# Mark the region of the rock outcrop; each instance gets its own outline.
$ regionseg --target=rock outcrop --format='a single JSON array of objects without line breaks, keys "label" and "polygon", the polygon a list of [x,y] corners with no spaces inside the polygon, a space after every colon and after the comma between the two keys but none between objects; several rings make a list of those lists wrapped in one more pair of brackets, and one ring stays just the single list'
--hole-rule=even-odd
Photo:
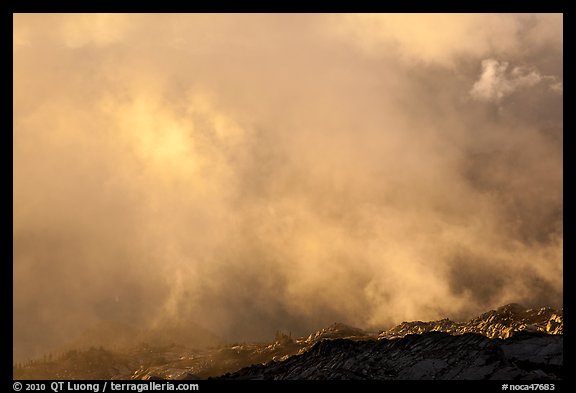
[{"label": "rock outcrop", "polygon": [[488,379],[505,380],[553,380],[562,378],[563,350],[563,337],[559,335],[551,335],[535,332],[524,332],[517,334],[506,340],[489,338],[480,334],[470,333],[455,335],[442,332],[427,332],[422,334],[410,334],[402,338],[373,341],[357,341],[346,339],[322,340],[307,351],[283,361],[251,366],[234,373],[224,375],[220,379],[261,379],[284,380],[288,379],[371,380],[482,380]]},{"label": "rock outcrop", "polygon": [[[556,379],[562,376],[563,354],[563,312],[548,308],[526,309],[516,304],[510,304],[487,312],[466,322],[456,322],[446,319],[428,322],[404,322],[394,328],[378,333],[371,333],[340,323],[333,324],[306,337],[296,338],[278,331],[272,343],[242,343],[195,349],[185,345],[167,344],[166,337],[133,348],[113,351],[101,349],[71,350],[53,360],[36,361],[14,367],[14,379],[203,379],[225,375],[225,379],[507,379]],[[167,336],[177,335],[174,330],[167,329]]]},{"label": "rock outcrop", "polygon": [[467,322],[455,322],[447,319],[425,322],[418,321],[410,322],[404,322],[389,330],[380,333],[378,338],[393,338],[402,337],[408,334],[420,334],[433,331],[445,332],[455,335],[467,333],[478,333],[490,338],[509,338],[514,332],[525,331],[541,332],[551,334],[563,334],[563,310],[558,311],[551,308],[527,309],[517,304],[508,304],[497,309],[489,311]]}]

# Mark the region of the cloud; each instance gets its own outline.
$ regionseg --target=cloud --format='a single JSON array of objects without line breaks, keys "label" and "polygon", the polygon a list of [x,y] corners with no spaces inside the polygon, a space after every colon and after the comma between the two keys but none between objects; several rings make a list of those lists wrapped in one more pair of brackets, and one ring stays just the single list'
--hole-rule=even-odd
[{"label": "cloud", "polygon": [[496,54],[518,55],[520,50],[530,45],[536,52],[547,46],[562,51],[562,38],[563,19],[561,14],[420,14],[350,14],[332,15],[326,30],[329,35],[353,44],[367,54],[375,56],[400,55],[405,61],[455,67],[460,59],[468,57],[485,57]]},{"label": "cloud", "polygon": [[129,27],[129,19],[126,15],[120,14],[73,14],[64,19],[61,25],[61,33],[65,44],[71,48],[79,48],[89,44],[92,44],[100,46],[109,45],[119,42],[122,38],[124,33]]},{"label": "cloud", "polygon": [[[508,302],[557,306],[562,304],[563,185],[562,156],[562,97],[553,91],[562,79],[561,15],[342,15],[194,14],[129,15],[17,14],[14,20],[14,97],[14,358],[22,359],[62,345],[89,327],[108,321],[141,327],[158,326],[175,319],[191,321],[229,340],[264,340],[280,328],[303,334],[338,321],[375,329],[406,320],[470,316]],[[500,100],[501,112],[468,97],[476,82],[479,99]],[[478,78],[478,65],[485,59],[506,59],[511,66],[491,60]]]},{"label": "cloud", "polygon": [[554,81],[550,86],[549,86],[551,90],[559,94],[562,94],[563,92],[563,83]]},{"label": "cloud", "polygon": [[475,82],[469,94],[475,99],[482,101],[500,102],[504,98],[510,95],[520,89],[531,87],[543,82],[548,82],[551,90],[560,93],[562,92],[562,83],[557,81],[557,78],[553,76],[543,76],[537,69],[519,66],[515,67],[507,74],[509,63],[504,61],[501,62],[494,59],[486,59],[482,61],[482,72],[479,80]]}]

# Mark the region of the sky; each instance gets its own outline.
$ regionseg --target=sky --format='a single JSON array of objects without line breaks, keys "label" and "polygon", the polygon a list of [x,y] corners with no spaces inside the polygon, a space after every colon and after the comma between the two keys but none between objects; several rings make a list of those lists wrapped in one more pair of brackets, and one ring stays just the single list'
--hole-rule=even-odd
[{"label": "sky", "polygon": [[465,319],[512,301],[531,307],[562,307],[563,281],[563,17],[559,14],[13,14],[13,208],[14,360],[29,358],[60,347],[88,329],[114,323],[157,330],[174,321],[194,324],[225,340],[270,340],[277,329],[304,335],[337,321],[375,331],[408,320]]}]

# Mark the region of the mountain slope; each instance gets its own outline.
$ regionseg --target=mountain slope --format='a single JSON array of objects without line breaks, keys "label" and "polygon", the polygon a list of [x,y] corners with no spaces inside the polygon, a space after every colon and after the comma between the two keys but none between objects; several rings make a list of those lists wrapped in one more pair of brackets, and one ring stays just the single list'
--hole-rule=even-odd
[{"label": "mountain slope", "polygon": [[428,332],[420,335],[409,335],[398,339],[371,341],[355,341],[346,339],[324,340],[317,343],[310,350],[281,362],[271,362],[265,365],[255,365],[231,374],[224,375],[221,379],[303,379],[406,380],[422,380],[431,379],[456,380],[507,379],[537,380],[558,379],[562,377],[563,352],[563,336],[525,332],[519,333],[506,340],[488,338],[480,334],[468,333],[456,336],[441,332]]},{"label": "mountain slope", "polygon": [[466,322],[456,322],[445,319],[428,322],[404,322],[393,328],[379,333],[371,333],[340,323],[335,323],[308,336],[295,339],[278,331],[272,343],[247,343],[203,347],[197,344],[213,337],[207,332],[199,330],[192,324],[165,325],[157,335],[141,334],[135,337],[145,342],[130,348],[71,350],[54,360],[29,362],[13,369],[14,379],[202,379],[221,376],[227,372],[226,378],[319,379],[409,379],[556,378],[561,376],[563,332],[563,311],[544,308],[531,311],[513,303],[487,312]]},{"label": "mountain slope", "polygon": [[426,322],[419,321],[409,322],[404,322],[389,330],[379,333],[379,339],[402,337],[408,334],[419,334],[432,331],[438,331],[452,334],[477,333],[490,338],[508,338],[515,332],[524,330],[542,332],[550,334],[563,334],[563,310],[555,310],[551,308],[527,309],[520,305],[512,303],[501,307],[495,310],[491,310],[466,322],[455,322],[448,319]]}]

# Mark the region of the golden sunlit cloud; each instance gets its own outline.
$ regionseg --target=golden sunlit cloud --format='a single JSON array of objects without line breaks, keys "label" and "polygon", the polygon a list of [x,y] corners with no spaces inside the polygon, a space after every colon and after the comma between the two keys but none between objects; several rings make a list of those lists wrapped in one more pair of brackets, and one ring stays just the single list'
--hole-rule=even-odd
[{"label": "golden sunlit cloud", "polygon": [[512,301],[532,306],[562,305],[563,184],[562,15],[504,14],[285,14],[15,14],[13,36],[14,68],[14,359],[28,358],[62,345],[88,327],[111,321],[153,327],[176,319],[189,320],[228,340],[258,340],[281,328],[302,334],[337,321],[375,330],[405,320],[465,318]]}]

